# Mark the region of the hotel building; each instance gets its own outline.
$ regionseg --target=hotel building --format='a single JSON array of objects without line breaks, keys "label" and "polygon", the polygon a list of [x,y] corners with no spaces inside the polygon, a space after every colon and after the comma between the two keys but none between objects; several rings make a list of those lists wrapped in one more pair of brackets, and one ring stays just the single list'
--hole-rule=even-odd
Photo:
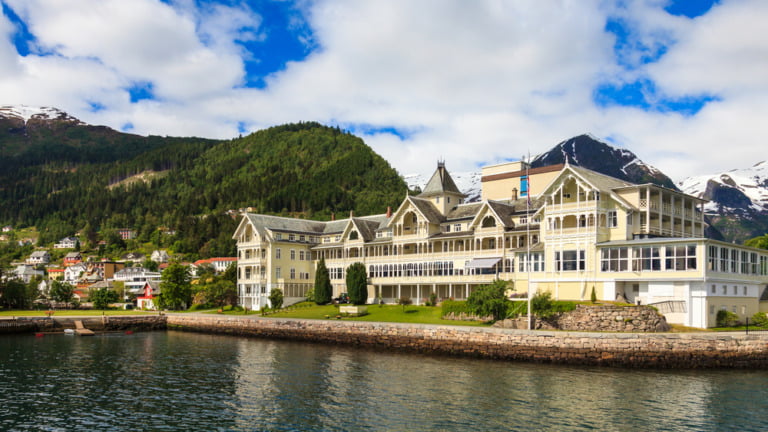
[{"label": "hotel building", "polygon": [[287,304],[302,300],[313,286],[315,268],[321,257],[325,259],[336,296],[345,291],[345,268],[361,261],[369,271],[369,303],[379,299],[389,304],[406,295],[419,305],[434,292],[439,299],[466,299],[472,290],[498,278],[508,281],[511,291],[521,294],[549,291],[556,300],[589,300],[593,288],[599,299],[654,305],[671,322],[699,328],[714,327],[717,311],[723,309],[736,313],[743,321],[761,309],[760,299],[768,283],[768,251],[707,239],[704,235],[703,200],[653,184],[634,184],[570,164],[530,168],[523,161],[483,167],[481,202],[467,203],[442,162],[419,195],[406,197],[394,212],[324,222],[245,213],[234,235],[238,251],[238,287],[241,305],[256,309],[268,304],[269,291],[274,288],[283,290]]}]

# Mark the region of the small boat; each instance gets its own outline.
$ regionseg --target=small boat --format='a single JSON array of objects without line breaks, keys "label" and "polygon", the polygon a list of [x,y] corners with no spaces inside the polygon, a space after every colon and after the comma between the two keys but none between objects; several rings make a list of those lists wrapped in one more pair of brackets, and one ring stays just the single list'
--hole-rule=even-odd
[{"label": "small boat", "polygon": [[75,335],[76,333],[75,329],[74,329],[66,328],[68,329],[64,329],[64,334],[67,335]]}]

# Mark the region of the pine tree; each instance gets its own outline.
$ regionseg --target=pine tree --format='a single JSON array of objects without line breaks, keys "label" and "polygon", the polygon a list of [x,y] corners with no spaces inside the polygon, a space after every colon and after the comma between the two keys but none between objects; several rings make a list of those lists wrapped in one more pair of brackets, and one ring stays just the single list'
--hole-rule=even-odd
[{"label": "pine tree", "polygon": [[314,300],[317,304],[321,305],[329,303],[332,298],[332,286],[330,280],[329,272],[326,266],[324,258],[321,258],[317,266],[315,277],[314,292]]},{"label": "pine tree", "polygon": [[361,305],[366,303],[368,297],[367,282],[367,275],[365,265],[359,262],[357,262],[348,267],[346,277],[346,281],[347,291],[350,298],[350,302],[355,305]]}]

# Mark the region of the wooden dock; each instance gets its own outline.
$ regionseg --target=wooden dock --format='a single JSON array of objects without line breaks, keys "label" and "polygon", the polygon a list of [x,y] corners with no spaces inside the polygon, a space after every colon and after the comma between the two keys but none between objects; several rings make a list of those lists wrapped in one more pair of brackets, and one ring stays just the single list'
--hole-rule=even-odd
[{"label": "wooden dock", "polygon": [[75,325],[75,332],[80,336],[93,336],[94,334],[95,333],[91,330],[85,328],[81,320],[76,320],[74,321]]}]

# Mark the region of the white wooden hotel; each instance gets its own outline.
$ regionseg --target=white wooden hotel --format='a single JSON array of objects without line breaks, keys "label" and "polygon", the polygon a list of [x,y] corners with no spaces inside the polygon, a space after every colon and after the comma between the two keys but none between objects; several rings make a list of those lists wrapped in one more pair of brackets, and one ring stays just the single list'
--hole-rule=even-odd
[{"label": "white wooden hotel", "polygon": [[510,290],[524,295],[528,292],[549,291],[558,300],[589,300],[593,288],[601,300],[615,300],[623,296],[628,302],[655,305],[671,322],[702,328],[714,326],[717,310],[726,309],[745,319],[759,310],[768,281],[768,252],[704,238],[703,200],[653,184],[634,184],[569,164],[529,169],[523,161],[483,167],[481,202],[467,203],[442,162],[419,196],[407,196],[394,212],[324,222],[245,213],[234,235],[238,250],[238,286],[241,305],[257,310],[267,303],[271,288],[283,289],[287,304],[303,299],[314,283],[314,271],[321,256],[326,260],[336,296],[345,291],[345,269],[354,262],[364,262],[369,274],[369,302],[380,300],[391,303],[406,295],[419,305],[433,292],[441,299],[465,299],[473,289],[499,278],[510,282]]}]

